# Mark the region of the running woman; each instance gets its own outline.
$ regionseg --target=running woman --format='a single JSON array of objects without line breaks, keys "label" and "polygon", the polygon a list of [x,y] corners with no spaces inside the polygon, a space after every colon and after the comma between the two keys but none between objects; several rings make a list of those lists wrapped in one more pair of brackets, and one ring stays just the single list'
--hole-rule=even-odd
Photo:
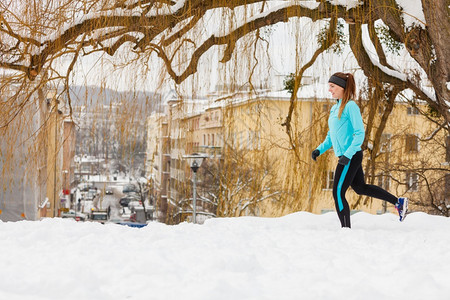
[{"label": "running woman", "polygon": [[355,95],[356,85],[352,74],[339,72],[332,75],[329,80],[329,91],[338,101],[331,109],[328,121],[329,130],[325,139],[312,153],[312,158],[315,162],[318,157],[332,147],[336,156],[340,158],[335,170],[333,190],[333,194],[336,210],[342,227],[351,227],[350,218],[350,209],[345,194],[350,185],[358,195],[365,195],[383,200],[393,204],[399,213],[400,221],[403,221],[407,212],[408,202],[407,198],[398,198],[378,186],[366,184],[362,167],[363,154],[361,148],[365,135],[365,131],[363,122],[359,107],[352,99]]}]

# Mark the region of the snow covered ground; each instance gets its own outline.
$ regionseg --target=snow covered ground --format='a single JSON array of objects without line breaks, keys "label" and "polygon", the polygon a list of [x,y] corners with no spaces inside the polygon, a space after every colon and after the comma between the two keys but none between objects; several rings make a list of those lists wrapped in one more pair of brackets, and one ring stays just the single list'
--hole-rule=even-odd
[{"label": "snow covered ground", "polygon": [[378,216],[361,213],[352,216],[352,229],[341,229],[335,213],[316,215],[300,212],[280,218],[269,219],[249,217],[208,220],[203,226],[186,223],[175,226],[153,223],[141,229],[112,224],[80,223],[66,219],[47,219],[42,221],[0,222],[0,299],[96,299],[259,299],[450,299],[450,219],[418,213],[409,214],[404,223],[398,222],[397,216],[390,214]]}]

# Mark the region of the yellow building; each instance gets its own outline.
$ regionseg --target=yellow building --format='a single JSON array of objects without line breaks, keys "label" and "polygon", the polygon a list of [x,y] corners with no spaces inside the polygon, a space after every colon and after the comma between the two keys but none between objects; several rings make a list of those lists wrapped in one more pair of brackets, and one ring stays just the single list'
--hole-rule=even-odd
[{"label": "yellow building", "polygon": [[[290,103],[288,93],[268,93],[246,98],[242,97],[229,106],[224,130],[229,139],[228,145],[255,153],[262,158],[264,152],[278,171],[278,176],[283,179],[280,189],[288,197],[280,197],[279,202],[266,202],[258,211],[264,216],[277,216],[299,210],[304,210],[319,213],[334,210],[332,191],[334,172],[337,161],[332,150],[321,156],[317,163],[311,160],[311,152],[324,140],[327,130],[327,120],[329,111],[335,100],[326,98],[316,89],[306,86],[299,90],[299,99],[296,103],[293,114],[291,141],[286,132],[286,127],[281,125],[286,119]],[[411,199],[411,210],[429,210],[435,206],[449,206],[449,171],[446,154],[449,150],[449,144],[444,145],[445,138],[443,129],[431,139],[432,134],[438,126],[422,114],[419,114],[417,108],[425,112],[428,108],[425,103],[415,102],[416,109],[410,103],[399,97],[389,118],[381,139],[382,149],[376,149],[377,153],[372,153],[374,136],[382,114],[376,116],[371,136],[367,137],[369,149],[364,152],[363,168],[368,175],[366,181],[383,187],[396,196],[405,196]],[[386,205],[385,201],[367,199],[351,191],[346,195],[353,209],[376,213],[395,210],[392,205]],[[367,122],[368,102],[359,103],[363,112],[363,119]],[[376,162],[372,168],[370,162],[374,157]],[[431,204],[430,195],[434,195],[435,201]],[[321,88],[326,92],[326,86]]]},{"label": "yellow building", "polygon": [[206,108],[202,113],[197,115],[195,119],[199,126],[193,128],[193,133],[192,142],[195,147],[193,147],[192,152],[199,152],[206,153],[211,156],[216,156],[221,154],[221,150],[223,146],[223,117],[222,113],[223,111],[221,106],[214,106],[210,105],[212,106]]},{"label": "yellow building", "polygon": [[[423,210],[437,213],[439,206],[450,208],[450,177],[450,169],[448,163],[450,159],[450,148],[449,137],[445,135],[445,130],[439,130],[441,126],[431,121],[433,118],[426,103],[417,103],[414,108],[409,102],[399,101],[395,106],[387,122],[386,128],[381,137],[381,148],[377,153],[376,173],[379,185],[388,188],[390,192],[396,195],[409,197],[414,205],[411,209]],[[419,110],[427,114],[428,118],[420,113]]]},{"label": "yellow building", "polygon": [[[172,114],[168,116],[171,144],[171,197],[173,204],[180,203],[186,195],[190,172],[182,158],[184,154],[195,152],[210,153],[210,161],[215,161],[216,167],[211,170],[217,173],[211,182],[218,187],[208,189],[209,194],[216,193],[210,200],[218,203],[216,213],[220,216],[239,216],[243,215],[278,216],[301,210],[319,213],[335,210],[332,189],[337,159],[331,149],[315,162],[311,159],[311,153],[325,138],[328,129],[327,120],[329,111],[335,100],[328,98],[327,84],[301,87],[293,110],[289,137],[284,124],[290,108],[290,94],[284,91],[280,92],[261,91],[257,93],[242,92],[210,99],[210,105],[193,113],[182,100],[172,105]],[[367,182],[381,186],[396,196],[405,196],[411,199],[411,209],[430,211],[430,206],[448,205],[449,173],[448,162],[450,155],[445,156],[450,146],[444,144],[446,138],[442,131],[432,135],[436,125],[422,114],[418,114],[417,108],[426,112],[427,106],[423,103],[415,103],[416,108],[399,97],[388,120],[380,142],[373,146],[376,132],[380,123],[381,114],[374,116],[372,133],[367,137],[368,149],[364,151],[363,165]],[[347,196],[352,209],[375,213],[394,211],[393,206],[380,200],[361,197],[349,189]],[[368,102],[359,102],[366,127],[368,118]],[[425,205],[433,194],[440,200]],[[211,163],[204,163],[204,168],[213,168]],[[213,158],[214,153],[221,153],[218,157]],[[209,183],[205,177],[204,185]],[[437,193],[440,185],[442,191]]]}]

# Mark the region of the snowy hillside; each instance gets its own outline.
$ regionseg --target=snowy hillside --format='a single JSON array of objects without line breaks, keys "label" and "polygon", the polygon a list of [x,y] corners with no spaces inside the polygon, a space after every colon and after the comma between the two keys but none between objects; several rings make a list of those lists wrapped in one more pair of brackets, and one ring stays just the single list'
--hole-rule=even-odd
[{"label": "snowy hillside", "polygon": [[315,215],[304,213],[296,213],[281,218],[271,219],[245,217],[241,218],[208,220],[204,225],[182,224],[175,226],[153,223],[141,229],[111,224],[81,223],[65,219],[49,219],[38,222],[0,222],[1,267],[0,272],[0,299],[96,299],[228,299],[450,299],[450,219],[421,213],[413,213],[401,224],[393,214],[375,216],[360,212],[352,216],[352,229],[341,229],[336,214]]}]

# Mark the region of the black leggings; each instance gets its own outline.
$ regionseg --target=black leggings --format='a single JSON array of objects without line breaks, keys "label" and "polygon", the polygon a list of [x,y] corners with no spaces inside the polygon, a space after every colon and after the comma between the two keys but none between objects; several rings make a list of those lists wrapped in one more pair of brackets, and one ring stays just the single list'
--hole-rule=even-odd
[{"label": "black leggings", "polygon": [[363,156],[362,151],[358,151],[351,159],[351,161],[345,166],[338,164],[335,171],[333,190],[333,195],[338,216],[342,227],[351,227],[350,218],[350,211],[348,203],[345,197],[345,194],[349,186],[359,195],[364,195],[384,200],[395,205],[398,199],[393,195],[378,186],[365,184],[364,174],[361,165]]}]

